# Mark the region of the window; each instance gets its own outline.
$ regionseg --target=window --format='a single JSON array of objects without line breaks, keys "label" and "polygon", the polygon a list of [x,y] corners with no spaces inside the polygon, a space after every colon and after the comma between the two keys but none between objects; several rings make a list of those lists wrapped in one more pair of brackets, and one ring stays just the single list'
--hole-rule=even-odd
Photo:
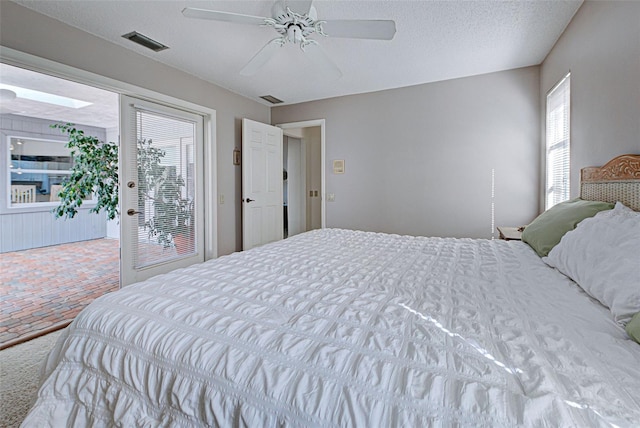
[{"label": "window", "polygon": [[65,142],[13,137],[8,137],[9,165],[9,195],[10,207],[16,208],[45,203],[53,203],[59,201],[57,194],[65,178],[69,176],[73,162],[70,151],[66,146]]},{"label": "window", "polygon": [[546,210],[558,203],[568,200],[570,196],[570,74],[568,74],[548,93],[546,108]]}]

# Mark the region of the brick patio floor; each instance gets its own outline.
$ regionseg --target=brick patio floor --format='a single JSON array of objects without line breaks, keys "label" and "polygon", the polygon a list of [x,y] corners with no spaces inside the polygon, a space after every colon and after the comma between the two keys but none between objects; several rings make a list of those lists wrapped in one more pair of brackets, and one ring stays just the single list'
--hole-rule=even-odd
[{"label": "brick patio floor", "polygon": [[82,309],[96,298],[119,288],[119,241],[115,239],[100,239],[0,254],[0,349],[17,340],[33,336],[50,329],[57,324],[71,321]]}]

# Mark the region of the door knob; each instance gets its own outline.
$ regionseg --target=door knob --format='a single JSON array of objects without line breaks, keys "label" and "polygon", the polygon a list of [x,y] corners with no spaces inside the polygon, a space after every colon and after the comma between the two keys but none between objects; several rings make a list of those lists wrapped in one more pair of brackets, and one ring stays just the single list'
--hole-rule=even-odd
[{"label": "door knob", "polygon": [[137,211],[133,210],[135,209],[131,209],[127,210],[127,215],[132,216],[136,214],[138,214],[141,212]]},{"label": "door knob", "polygon": [[249,203],[255,201],[255,200],[248,198],[246,198],[245,202]]}]

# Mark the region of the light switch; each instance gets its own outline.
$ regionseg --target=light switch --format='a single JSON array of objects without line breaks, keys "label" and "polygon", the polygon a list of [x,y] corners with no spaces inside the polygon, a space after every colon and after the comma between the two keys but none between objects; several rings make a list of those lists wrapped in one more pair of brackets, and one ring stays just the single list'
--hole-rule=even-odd
[{"label": "light switch", "polygon": [[331,193],[330,192],[327,196],[327,201],[330,202],[335,202],[335,194]]},{"label": "light switch", "polygon": [[219,202],[221,205],[225,203],[225,198],[224,194],[220,194],[219,197]]}]

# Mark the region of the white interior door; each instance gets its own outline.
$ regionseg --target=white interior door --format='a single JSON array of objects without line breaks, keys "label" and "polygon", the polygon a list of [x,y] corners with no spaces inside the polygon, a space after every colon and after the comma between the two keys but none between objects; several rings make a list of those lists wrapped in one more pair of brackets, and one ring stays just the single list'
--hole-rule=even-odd
[{"label": "white interior door", "polygon": [[283,156],[282,152],[283,138],[282,129],[247,119],[243,119],[242,136],[242,191],[243,249],[245,250],[283,238]]},{"label": "white interior door", "polygon": [[202,116],[166,106],[121,95],[120,191],[121,263],[121,285],[125,286],[171,270],[204,261],[204,243],[203,222],[204,218],[203,129],[203,120]]}]

